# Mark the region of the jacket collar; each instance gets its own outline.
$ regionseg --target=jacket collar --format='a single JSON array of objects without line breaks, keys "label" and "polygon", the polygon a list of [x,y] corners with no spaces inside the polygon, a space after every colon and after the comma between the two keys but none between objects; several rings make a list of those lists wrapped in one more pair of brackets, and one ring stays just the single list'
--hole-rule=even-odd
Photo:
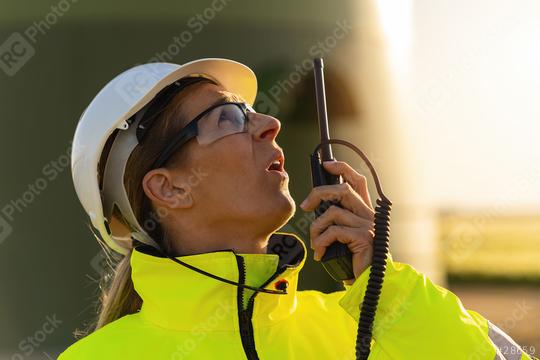
[{"label": "jacket collar", "polygon": [[[210,328],[215,331],[238,331],[238,310],[240,305],[237,286],[231,285],[198,273],[168,259],[155,254],[148,246],[139,246],[133,250],[131,257],[132,277],[135,289],[144,302],[139,314],[146,320],[154,324],[167,329],[191,331],[195,328]],[[298,274],[304,265],[307,253],[304,243],[294,234],[275,232],[270,238],[266,254],[236,254],[232,249],[187,256],[177,257],[182,261],[218,276],[237,282],[241,279],[241,262],[245,267],[245,282],[249,285],[274,290],[277,282],[287,280],[287,295],[260,293],[255,294],[252,320],[256,327],[268,326],[289,316],[295,311]],[[244,289],[244,308],[253,291]],[[242,257],[244,261],[237,259],[238,255]]]}]

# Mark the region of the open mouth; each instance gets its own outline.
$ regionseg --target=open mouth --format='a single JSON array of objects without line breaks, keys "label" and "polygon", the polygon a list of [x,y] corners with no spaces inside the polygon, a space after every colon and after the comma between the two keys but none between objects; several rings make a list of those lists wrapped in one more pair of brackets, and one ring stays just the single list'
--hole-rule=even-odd
[{"label": "open mouth", "polygon": [[284,172],[284,162],[285,160],[283,155],[281,151],[279,151],[275,153],[266,169],[268,171],[273,171]]}]

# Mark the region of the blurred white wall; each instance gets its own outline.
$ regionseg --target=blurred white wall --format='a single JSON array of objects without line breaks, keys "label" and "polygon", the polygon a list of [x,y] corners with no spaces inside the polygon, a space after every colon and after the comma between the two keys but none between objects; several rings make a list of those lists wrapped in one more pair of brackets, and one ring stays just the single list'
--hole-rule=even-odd
[{"label": "blurred white wall", "polygon": [[540,84],[540,2],[532,0],[459,1],[401,0],[366,0],[358,2],[357,13],[360,28],[335,57],[343,71],[362,109],[361,121],[340,127],[339,135],[355,139],[375,162],[388,197],[394,202],[392,221],[392,251],[396,258],[410,263],[439,283],[444,283],[444,270],[441,266],[436,224],[437,211],[451,209],[473,209],[491,215],[513,213],[536,212],[540,211],[540,105],[538,88]]},{"label": "blurred white wall", "polygon": [[[386,195],[393,202],[391,218],[391,249],[394,259],[412,264],[421,271],[429,275],[432,280],[440,284],[444,284],[444,277],[438,256],[434,212],[431,204],[427,203],[423,184],[419,176],[422,171],[414,145],[416,140],[410,124],[405,103],[407,88],[411,82],[414,17],[413,1],[365,0],[357,3],[356,10],[359,28],[335,57],[361,109],[361,117],[351,122],[343,122],[335,135],[347,139],[351,139],[365,151],[378,172]],[[375,187],[370,186],[373,202],[377,197]],[[370,178],[365,167],[360,171]]]},{"label": "blurred white wall", "polygon": [[417,0],[414,7],[413,71],[406,95],[411,137],[418,140],[415,149],[417,158],[429,170],[423,172],[422,176],[430,202],[440,207],[491,208],[500,212],[521,211],[538,211],[540,207],[540,155],[539,146],[540,124],[540,70],[540,2],[532,0],[509,1],[511,0],[439,1]]}]

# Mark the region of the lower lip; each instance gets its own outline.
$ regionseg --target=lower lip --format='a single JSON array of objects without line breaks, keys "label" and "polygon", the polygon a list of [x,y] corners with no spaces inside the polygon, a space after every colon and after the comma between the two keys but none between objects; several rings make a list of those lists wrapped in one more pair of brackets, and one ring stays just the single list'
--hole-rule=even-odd
[{"label": "lower lip", "polygon": [[277,175],[278,175],[284,179],[286,179],[288,178],[288,174],[285,170],[281,171],[275,170],[266,170],[270,173],[273,173]]}]

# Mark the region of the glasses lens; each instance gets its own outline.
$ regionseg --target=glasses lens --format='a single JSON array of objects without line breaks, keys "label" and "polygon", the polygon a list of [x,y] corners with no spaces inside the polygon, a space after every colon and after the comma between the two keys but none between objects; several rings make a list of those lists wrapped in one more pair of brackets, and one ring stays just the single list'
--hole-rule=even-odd
[{"label": "glasses lens", "polygon": [[198,134],[197,139],[200,144],[208,144],[228,135],[245,132],[246,126],[246,117],[242,109],[239,105],[231,104],[224,104],[213,109],[198,121]]}]

